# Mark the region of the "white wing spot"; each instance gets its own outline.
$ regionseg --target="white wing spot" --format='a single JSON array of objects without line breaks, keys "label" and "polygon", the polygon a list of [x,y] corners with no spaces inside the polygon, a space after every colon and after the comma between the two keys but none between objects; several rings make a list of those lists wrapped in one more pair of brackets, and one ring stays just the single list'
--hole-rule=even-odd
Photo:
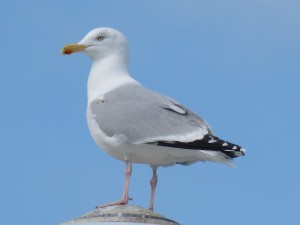
[{"label": "white wing spot", "polygon": [[212,137],[212,136],[208,136],[212,139],[207,142],[210,143],[214,143],[218,141],[216,140]]},{"label": "white wing spot", "polygon": [[239,150],[245,154],[246,150],[243,148],[242,148]]}]

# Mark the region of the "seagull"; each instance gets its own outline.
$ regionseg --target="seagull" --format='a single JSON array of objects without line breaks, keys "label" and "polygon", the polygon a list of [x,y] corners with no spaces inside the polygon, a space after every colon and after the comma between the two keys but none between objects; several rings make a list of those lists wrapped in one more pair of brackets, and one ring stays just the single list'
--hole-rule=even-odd
[{"label": "seagull", "polygon": [[215,136],[207,122],[172,98],[148,89],[134,79],[128,72],[129,56],[129,51],[126,37],[120,31],[110,28],[104,27],[91,30],[79,43],[67,45],[62,49],[62,54],[68,55],[78,52],[82,52],[89,56],[93,61],[88,80],[87,86],[88,90],[87,121],[90,133],[98,147],[114,158],[126,162],[125,177],[123,194],[121,200],[96,207],[102,207],[116,205],[126,205],[131,199],[128,194],[129,190],[130,177],[132,172],[132,163],[139,163],[151,165],[153,173],[150,183],[151,191],[149,208],[153,210],[155,191],[157,183],[157,168],[176,164],[189,165],[199,161],[202,162],[209,161],[221,163],[232,166],[232,158],[245,155],[245,149],[237,145],[221,139]]}]

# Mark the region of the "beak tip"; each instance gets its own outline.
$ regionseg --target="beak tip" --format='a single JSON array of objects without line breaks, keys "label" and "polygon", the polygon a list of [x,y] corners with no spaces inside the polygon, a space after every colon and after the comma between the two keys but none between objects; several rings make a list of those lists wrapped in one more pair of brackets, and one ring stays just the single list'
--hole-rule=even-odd
[{"label": "beak tip", "polygon": [[72,50],[65,47],[61,49],[61,54],[64,55],[69,55],[73,53],[73,51]]}]

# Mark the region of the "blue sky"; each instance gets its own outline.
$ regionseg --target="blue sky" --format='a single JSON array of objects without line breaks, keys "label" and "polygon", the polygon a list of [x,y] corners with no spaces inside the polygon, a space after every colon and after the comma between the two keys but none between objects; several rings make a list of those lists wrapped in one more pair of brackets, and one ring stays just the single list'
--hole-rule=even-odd
[{"label": "blue sky", "polygon": [[[85,119],[86,101],[86,83],[91,64],[90,59],[81,54],[62,56],[59,51],[64,45],[79,41],[91,29],[104,26],[113,27],[123,32],[128,37],[131,55],[130,72],[139,81],[149,88],[171,96],[206,119],[218,136],[241,145],[247,149],[247,156],[236,160],[236,169],[212,163],[196,164],[188,167],[178,166],[158,169],[159,180],[154,210],[184,225],[202,224],[217,225],[271,225],[294,224],[299,223],[300,185],[299,147],[300,81],[300,2],[295,0],[195,1],[140,1],[136,0],[126,1],[13,1],[3,0],[0,11],[1,40],[0,94],[1,108],[0,207],[2,224],[51,225],[66,221],[92,210],[97,205],[118,199],[122,193],[124,164],[110,157],[98,149],[89,134]],[[149,200],[151,169],[145,165],[134,165],[130,191],[133,200],[131,204],[148,207]]]}]

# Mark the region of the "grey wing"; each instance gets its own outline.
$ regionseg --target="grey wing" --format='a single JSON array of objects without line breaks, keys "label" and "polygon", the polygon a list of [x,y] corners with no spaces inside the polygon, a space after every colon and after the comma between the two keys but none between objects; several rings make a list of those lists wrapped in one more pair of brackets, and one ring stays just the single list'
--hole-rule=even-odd
[{"label": "grey wing", "polygon": [[119,88],[104,95],[104,99],[92,102],[89,107],[100,129],[107,135],[111,137],[113,136],[122,135],[125,137],[127,142],[135,144],[148,143],[160,141],[169,142],[177,141],[182,142],[190,142],[201,139],[204,135],[212,133],[207,123],[201,118],[169,97],[153,92],[141,86],[135,85],[132,85]]}]

